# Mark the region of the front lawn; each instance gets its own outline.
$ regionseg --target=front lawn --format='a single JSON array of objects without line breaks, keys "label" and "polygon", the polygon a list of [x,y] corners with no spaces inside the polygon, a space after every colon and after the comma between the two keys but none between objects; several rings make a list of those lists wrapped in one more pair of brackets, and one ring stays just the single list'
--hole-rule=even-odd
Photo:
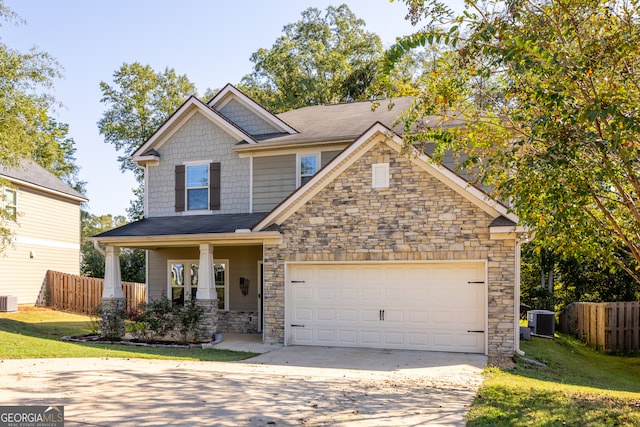
[{"label": "front lawn", "polygon": [[251,353],[211,349],[194,349],[137,347],[122,345],[91,344],[62,342],[60,337],[86,334],[91,332],[91,317],[51,310],[46,308],[22,307],[20,311],[13,313],[0,313],[0,359],[30,358],[103,357],[169,359],[197,360],[206,361],[230,361],[247,359],[256,355]]},{"label": "front lawn", "polygon": [[484,381],[468,415],[467,426],[564,426],[640,426],[640,356],[616,356],[596,352],[572,337],[557,334],[554,340],[535,337],[529,342],[523,341],[520,346],[525,353],[524,357],[543,362],[549,367],[545,368],[530,364],[520,358],[513,369],[486,368]]}]

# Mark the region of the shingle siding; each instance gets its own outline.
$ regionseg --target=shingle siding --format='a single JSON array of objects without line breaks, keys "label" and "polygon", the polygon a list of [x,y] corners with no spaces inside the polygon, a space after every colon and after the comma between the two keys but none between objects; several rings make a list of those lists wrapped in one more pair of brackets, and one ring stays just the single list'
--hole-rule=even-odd
[{"label": "shingle siding", "polygon": [[158,165],[148,167],[148,173],[147,204],[149,217],[182,215],[175,211],[175,186],[174,171],[175,165],[197,161],[221,163],[221,203],[220,210],[213,211],[214,214],[231,213],[249,213],[249,158],[239,158],[232,148],[237,141],[198,112],[192,117],[161,147],[157,150],[160,154],[160,161]]},{"label": "shingle siding", "polygon": [[258,135],[276,133],[281,131],[249,110],[236,100],[230,100],[220,111],[221,113],[250,135]]},{"label": "shingle siding", "polygon": [[[515,242],[511,240],[491,240],[489,233],[490,216],[447,186],[431,176],[383,143],[378,143],[293,215],[281,224],[283,243],[279,245],[265,245],[264,252],[265,341],[271,343],[284,343],[284,263],[291,261],[408,261],[439,260],[486,260],[488,264],[488,307],[489,329],[488,352],[490,356],[511,355],[514,351],[514,316]],[[371,164],[390,162],[390,187],[386,189],[371,189]]]}]

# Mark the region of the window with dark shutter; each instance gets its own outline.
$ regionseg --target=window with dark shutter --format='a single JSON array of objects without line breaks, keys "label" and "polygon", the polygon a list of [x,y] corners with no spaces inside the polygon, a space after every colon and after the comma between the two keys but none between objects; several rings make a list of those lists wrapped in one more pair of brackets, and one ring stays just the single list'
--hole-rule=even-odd
[{"label": "window with dark shutter", "polygon": [[220,163],[211,163],[209,173],[209,191],[210,193],[209,198],[210,210],[220,210],[221,200],[221,167]]},{"label": "window with dark shutter", "polygon": [[175,212],[183,212],[185,209],[185,165],[175,165]]}]

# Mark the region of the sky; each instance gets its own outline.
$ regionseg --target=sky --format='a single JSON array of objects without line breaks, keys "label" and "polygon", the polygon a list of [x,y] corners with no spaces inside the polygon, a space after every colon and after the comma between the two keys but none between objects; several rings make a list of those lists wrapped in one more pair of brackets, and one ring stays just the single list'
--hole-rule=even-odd
[{"label": "sky", "polygon": [[[376,0],[311,1],[303,0],[55,0],[4,0],[4,5],[19,15],[25,22],[22,26],[4,22],[0,28],[0,41],[12,48],[24,52],[34,47],[53,56],[62,65],[64,77],[56,81],[52,93],[62,105],[54,115],[57,121],[69,125],[69,137],[73,138],[77,149],[76,156],[80,179],[87,182],[88,211],[95,215],[125,215],[136,184],[132,172],[120,172],[115,147],[106,143],[98,131],[97,124],[106,108],[101,100],[100,81],[113,84],[113,74],[122,64],[137,62],[150,65],[157,72],[171,67],[180,75],[185,75],[195,84],[199,95],[209,89],[221,88],[228,83],[235,84],[252,71],[251,54],[261,48],[270,48],[281,34],[284,25],[300,20],[302,11],[310,7],[326,10],[328,6],[346,3],[355,15],[365,21],[367,30],[380,36],[384,47],[391,47],[397,37],[416,31],[405,18],[407,8],[402,1]],[[449,0],[450,6],[459,12],[462,8],[462,0]]]}]

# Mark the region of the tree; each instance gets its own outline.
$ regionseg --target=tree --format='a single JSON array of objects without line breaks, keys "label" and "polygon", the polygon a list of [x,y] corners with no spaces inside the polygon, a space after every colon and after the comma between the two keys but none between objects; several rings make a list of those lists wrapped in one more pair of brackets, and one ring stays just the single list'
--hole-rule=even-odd
[{"label": "tree", "polygon": [[251,60],[254,64],[254,71],[242,79],[239,88],[267,108],[275,112],[280,112],[309,105],[326,104],[364,99],[368,94],[368,89],[376,74],[376,65],[382,54],[380,37],[364,30],[365,22],[354,15],[347,5],[337,7],[329,6],[324,14],[318,8],[309,8],[302,12],[302,19],[283,28],[283,35],[276,40],[270,50],[262,48],[252,54]]},{"label": "tree", "polygon": [[[22,53],[0,42],[0,164],[9,167],[17,167],[21,159],[31,159],[58,176],[77,189],[81,191],[84,184],[77,176],[78,169],[74,162],[75,147],[72,139],[67,138],[68,126],[56,122],[50,117],[56,106],[55,98],[45,91],[52,87],[54,79],[61,76],[60,66],[49,54],[33,49],[26,53]],[[5,192],[0,193],[0,253],[9,245],[13,234],[11,227],[6,223],[7,213],[4,209],[5,203]],[[3,21],[21,23],[17,15],[4,6],[4,2],[0,0],[0,27]]]},{"label": "tree", "polygon": [[106,143],[113,144],[117,151],[122,153],[118,158],[121,171],[133,171],[140,187],[134,191],[136,196],[128,210],[129,217],[136,220],[142,216],[142,196],[143,174],[128,157],[147,140],[158,127],[190,96],[195,94],[195,87],[185,75],[177,75],[174,69],[167,68],[162,72],[156,72],[149,66],[136,63],[124,64],[114,72],[113,87],[103,81],[99,83],[102,94],[101,102],[107,105],[107,109],[98,123],[99,132],[103,135]]},{"label": "tree", "polygon": [[59,123],[51,117],[45,125],[44,132],[51,139],[44,144],[36,144],[33,160],[41,166],[49,171],[80,193],[84,194],[86,182],[79,178],[79,168],[76,164],[75,154],[77,150],[75,146],[75,141],[68,136],[69,129],[69,125],[64,123]]},{"label": "tree", "polygon": [[464,126],[455,128],[433,127],[405,139],[410,145],[427,140],[436,141],[442,154],[446,149],[465,152],[461,167],[472,167],[479,181],[488,184],[495,198],[508,201],[524,223],[537,231],[537,243],[567,259],[592,260],[602,267],[615,264],[640,283],[640,118],[637,101],[640,95],[640,5],[638,0],[564,0],[466,1],[466,12],[457,18],[445,12],[437,1],[405,0],[414,19],[431,18],[424,29],[398,42],[387,53],[384,69],[388,71],[408,49],[444,41],[451,49],[438,63],[438,70],[430,75],[419,104],[402,118],[408,131],[426,114],[440,115],[444,121],[454,118],[463,121]]},{"label": "tree", "polygon": [[[90,277],[104,278],[105,258],[100,252],[96,250],[89,238],[92,236],[126,224],[127,222],[126,218],[122,216],[103,215],[99,216],[93,215],[85,210],[81,211],[82,235],[82,241],[81,245],[82,249],[81,274]],[[145,254],[143,250],[125,248],[121,250],[120,258],[121,276],[123,281],[145,283]]]}]

